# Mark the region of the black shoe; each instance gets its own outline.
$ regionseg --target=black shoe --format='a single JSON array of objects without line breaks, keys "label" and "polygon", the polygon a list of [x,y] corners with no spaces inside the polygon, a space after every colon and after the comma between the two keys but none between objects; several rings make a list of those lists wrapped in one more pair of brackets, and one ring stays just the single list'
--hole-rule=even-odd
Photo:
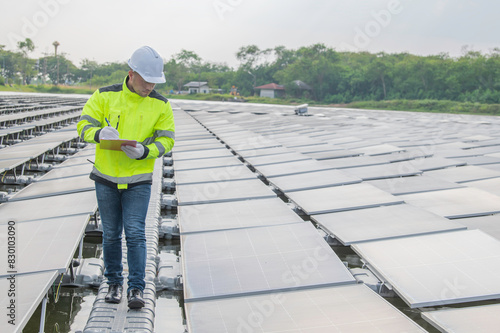
[{"label": "black shoe", "polygon": [[111,303],[116,304],[120,303],[122,296],[123,288],[121,285],[115,284],[110,284],[108,288],[108,292],[106,296],[105,297],[105,302],[107,303]]},{"label": "black shoe", "polygon": [[145,306],[145,302],[143,298],[143,293],[140,289],[134,288],[132,288],[132,289],[128,291],[127,297],[128,301],[128,307],[131,309],[139,309]]}]

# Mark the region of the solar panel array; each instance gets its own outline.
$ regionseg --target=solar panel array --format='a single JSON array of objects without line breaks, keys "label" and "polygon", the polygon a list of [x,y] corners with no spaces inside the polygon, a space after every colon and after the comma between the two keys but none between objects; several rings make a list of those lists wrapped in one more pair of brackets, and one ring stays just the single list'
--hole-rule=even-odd
[{"label": "solar panel array", "polygon": [[[500,297],[500,290],[496,285],[500,275],[500,195],[498,188],[500,177],[500,119],[495,117],[325,108],[309,108],[309,116],[295,116],[292,107],[175,100],[171,103],[175,106],[176,142],[172,155],[178,218],[181,236],[181,254],[186,320],[189,332],[281,331],[286,332],[376,331],[393,332],[425,330],[365,285],[360,285],[322,236],[324,232],[346,247],[350,247],[376,276],[411,308],[419,308],[428,323],[442,331],[452,331],[480,318],[485,332],[496,324],[496,304],[481,305],[484,300],[494,304]],[[16,221],[26,243],[21,244],[24,255],[19,282],[30,291],[20,302],[20,317],[26,322],[57,275],[67,268],[88,218],[96,210],[95,195],[87,178],[92,152],[84,149],[0,205],[0,215]],[[11,151],[5,161],[4,173],[18,170],[53,149],[69,138],[64,130],[28,140],[40,147],[33,152],[29,146]],[[127,329],[152,328],[155,291],[151,284],[150,305]],[[104,311],[98,298],[88,331],[99,328],[99,311]],[[18,107],[5,107],[0,103],[2,115],[16,114]],[[152,232],[149,237],[152,246],[157,245],[157,232]],[[461,309],[444,310],[443,305],[459,305]],[[154,278],[154,263],[148,267],[149,276]],[[160,210],[157,199],[151,212]],[[6,277],[6,268],[1,266],[1,277]],[[50,241],[64,234],[64,241]],[[38,230],[39,238],[32,236],[31,230]],[[31,260],[35,254],[44,260]],[[27,203],[34,211],[23,209]],[[156,255],[148,250],[148,259]],[[17,142],[12,148],[26,145]],[[39,252],[42,243],[46,252]]]},{"label": "solar panel array", "polygon": [[[310,108],[310,117],[293,116],[291,108],[279,106],[261,106],[179,101],[180,106],[227,147],[279,195],[302,212],[308,224],[312,222],[346,246],[351,246],[373,272],[413,308],[496,299],[499,295],[495,283],[500,272],[498,265],[499,246],[498,233],[500,201],[497,184],[500,179],[499,156],[500,149],[499,118],[489,117],[385,111],[372,111]],[[196,327],[200,315],[204,324],[236,328],[218,308],[224,302],[216,300],[188,302],[187,309],[200,307],[220,320],[210,320],[198,311],[188,312],[188,326]],[[201,209],[198,214],[191,212],[188,219],[195,221],[196,233],[211,230],[231,229],[230,223],[217,224],[218,215],[207,215],[207,230],[202,227],[203,214]],[[226,235],[214,242],[218,244],[228,239]],[[179,217],[182,229],[183,218],[181,205]],[[474,225],[482,230],[466,230]],[[240,296],[248,303],[251,296]],[[235,229],[242,226],[236,218]],[[258,331],[266,332],[260,325]]]},{"label": "solar panel array", "polygon": [[[0,250],[7,254],[9,244],[7,226],[14,224],[16,241],[16,264],[11,267],[5,259],[0,264],[0,274],[2,289],[9,290],[9,278],[15,274],[16,292],[16,325],[2,325],[4,332],[20,332],[26,324],[56,279],[67,270],[79,245],[91,216],[96,213],[97,207],[93,185],[87,179],[92,165],[85,159],[94,152],[92,148],[82,150],[72,156],[66,155],[66,161],[58,164],[57,169],[65,172],[31,172],[33,183],[23,188],[23,182],[12,183],[8,182],[10,176],[21,177],[24,171],[44,162],[45,158],[56,155],[59,149],[76,147],[78,137],[74,123],[78,119],[83,99],[40,98],[1,96],[0,115],[2,146],[0,150],[0,168],[2,188],[12,190],[3,200],[0,210],[2,232],[0,232]],[[71,165],[78,165],[85,169],[86,177],[74,175]],[[0,298],[0,305],[6,309],[10,301],[7,291]],[[13,141],[12,133],[16,133],[16,137]]]},{"label": "solar panel array", "polygon": [[[425,289],[443,290],[443,276],[430,274],[413,263],[439,256],[440,247],[425,257],[420,248],[431,248],[426,244],[412,248],[410,240],[440,244],[446,252],[453,252],[461,241],[452,240],[463,232],[467,239],[474,239],[460,254],[475,250],[480,244],[496,253],[499,241],[481,231],[469,230],[460,221],[465,217],[491,217],[490,225],[497,221],[500,198],[493,192],[500,173],[494,168],[495,156],[475,160],[482,165],[468,164],[476,161],[469,158],[479,152],[493,154],[498,150],[495,131],[490,130],[499,123],[495,118],[471,117],[471,122],[461,116],[392,112],[318,109],[309,117],[288,116],[284,107],[242,105],[179,101],[179,105],[198,123],[186,118],[192,129],[202,125],[252,171],[256,173],[262,182],[301,213],[307,225],[316,225],[345,246],[351,246],[373,272],[413,308],[496,299],[498,295],[491,282],[497,280],[483,271],[474,277],[475,283],[463,287],[471,290],[469,294],[436,297]],[[305,224],[275,224],[265,227],[257,217],[256,223],[242,224],[237,213],[239,209],[230,204],[244,200],[247,210],[252,202],[271,200],[254,197],[233,197],[223,204],[218,201],[219,192],[233,193],[232,186],[240,181],[226,178],[227,189],[213,185],[198,187],[198,197],[213,195],[214,201],[204,199],[193,202],[182,200],[183,185],[177,188],[179,201],[179,219],[183,246],[187,244],[183,260],[188,326],[196,331],[199,320],[222,331],[240,328],[245,324],[231,322],[218,305],[224,303],[235,304],[277,293],[292,293],[285,288],[274,290],[255,286],[261,283],[272,285],[265,277],[251,277],[249,285],[237,273],[262,272],[262,262],[257,260],[251,265],[252,250],[264,244],[259,242],[244,245],[250,232],[295,228]],[[383,261],[391,262],[392,249],[388,247],[391,242],[401,242],[411,248],[394,270],[402,274],[396,274]],[[247,265],[238,266],[239,257],[230,251],[240,243],[243,252],[248,254]],[[452,263],[460,270],[477,270],[464,260]],[[446,257],[436,265],[454,274]],[[496,266],[496,256],[488,256],[490,268]],[[416,287],[410,288],[402,282],[410,277]],[[200,206],[213,205],[206,216]],[[481,189],[468,184],[485,181]],[[189,278],[191,271],[206,279]],[[265,319],[272,328],[275,317]],[[238,186],[243,194],[248,192],[246,186]],[[262,207],[263,216],[273,209]],[[243,318],[254,311],[238,313]],[[201,158],[210,158],[206,149]],[[222,148],[213,158],[221,158]],[[254,211],[241,216],[257,216]],[[446,130],[435,128],[436,124],[444,126]],[[173,157],[175,169],[176,155],[174,151]],[[265,244],[274,244],[268,239]]]}]

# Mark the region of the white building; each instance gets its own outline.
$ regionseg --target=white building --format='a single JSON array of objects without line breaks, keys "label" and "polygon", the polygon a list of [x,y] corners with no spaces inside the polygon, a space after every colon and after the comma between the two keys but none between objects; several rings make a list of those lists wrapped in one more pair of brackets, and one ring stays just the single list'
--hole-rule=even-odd
[{"label": "white building", "polygon": [[271,84],[261,85],[263,86],[254,87],[254,89],[260,89],[260,97],[267,97],[271,98],[280,97],[284,96],[285,92],[285,88],[283,85],[279,85],[274,83],[269,83]]},{"label": "white building", "polygon": [[209,87],[208,86],[208,82],[204,82],[192,81],[183,86],[183,87],[187,87],[190,94],[201,93],[209,93],[210,91]]}]

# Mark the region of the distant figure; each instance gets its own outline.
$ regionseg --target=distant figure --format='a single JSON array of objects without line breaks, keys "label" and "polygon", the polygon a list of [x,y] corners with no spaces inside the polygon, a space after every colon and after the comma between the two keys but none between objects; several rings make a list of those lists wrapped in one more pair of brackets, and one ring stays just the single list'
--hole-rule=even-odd
[{"label": "distant figure", "polygon": [[[160,158],[173,148],[175,130],[173,112],[169,101],[154,90],[155,83],[164,83],[163,61],[159,54],[151,47],[145,46],[136,50],[128,61],[130,69],[123,83],[101,88],[94,92],[85,105],[77,128],[79,136],[87,142],[96,144],[95,163],[89,178],[95,181],[95,188],[103,229],[103,250],[105,273],[109,287],[105,300],[109,303],[120,303],[123,291],[122,258],[122,232],[125,231],[127,247],[127,258],[129,271],[127,296],[129,309],[138,309],[144,306],[143,292],[145,285],[146,250],[145,221],[151,192],[152,174],[156,158]],[[100,149],[100,140],[118,138],[138,141],[136,146],[121,146],[121,151]]]}]

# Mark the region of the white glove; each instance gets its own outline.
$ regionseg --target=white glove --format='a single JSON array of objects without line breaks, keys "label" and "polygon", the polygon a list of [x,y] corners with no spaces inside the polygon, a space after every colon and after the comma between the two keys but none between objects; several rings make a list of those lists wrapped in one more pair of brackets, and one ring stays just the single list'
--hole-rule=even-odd
[{"label": "white glove", "polygon": [[110,126],[105,126],[107,127],[102,128],[99,134],[99,140],[106,139],[118,139],[119,137],[119,132],[114,128]]},{"label": "white glove", "polygon": [[137,159],[142,157],[144,153],[144,147],[142,144],[138,143],[137,143],[136,147],[131,146],[129,145],[125,145],[121,146],[121,150],[126,153],[127,156],[131,159]]}]

